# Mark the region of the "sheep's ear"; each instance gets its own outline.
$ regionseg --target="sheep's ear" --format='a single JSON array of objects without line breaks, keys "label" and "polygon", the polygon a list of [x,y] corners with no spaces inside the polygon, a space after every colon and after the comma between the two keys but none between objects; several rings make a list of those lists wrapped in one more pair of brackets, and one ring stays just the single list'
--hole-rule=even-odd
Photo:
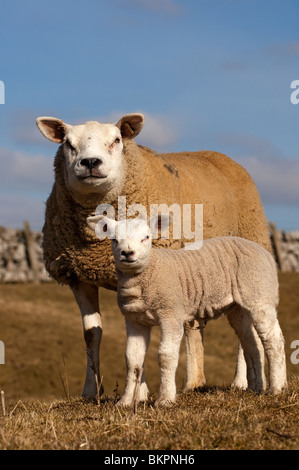
[{"label": "sheep's ear", "polygon": [[144,115],[139,113],[135,114],[128,114],[122,117],[116,124],[116,126],[120,129],[121,133],[123,139],[133,139],[139,134],[143,127],[144,123]]},{"label": "sheep's ear", "polygon": [[37,126],[41,132],[45,137],[51,141],[56,143],[60,143],[64,142],[68,126],[61,120],[56,118],[50,117],[38,117],[36,121]]},{"label": "sheep's ear", "polygon": [[173,218],[172,214],[168,213],[158,213],[153,216],[149,221],[149,225],[151,230],[152,238],[158,238],[158,234],[161,233],[162,238],[167,238],[168,235],[169,237],[169,228],[172,224],[173,222]]}]

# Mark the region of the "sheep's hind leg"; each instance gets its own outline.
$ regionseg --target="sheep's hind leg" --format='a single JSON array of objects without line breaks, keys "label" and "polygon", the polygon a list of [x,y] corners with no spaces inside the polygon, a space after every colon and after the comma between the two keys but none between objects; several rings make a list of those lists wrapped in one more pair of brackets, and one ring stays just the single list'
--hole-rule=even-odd
[{"label": "sheep's hind leg", "polygon": [[287,388],[286,360],[285,358],[284,339],[277,317],[276,309],[271,305],[266,305],[251,312],[253,323],[259,335],[264,346],[268,361],[269,371],[269,393],[277,394]]},{"label": "sheep's hind leg", "polygon": [[[244,373],[246,369],[248,388],[258,393],[263,392],[266,388],[266,381],[264,373],[264,351],[260,340],[252,323],[249,312],[239,306],[236,306],[233,311],[228,314],[228,319],[231,325],[234,329],[239,338],[240,343],[237,368],[235,378],[233,384],[242,383],[244,389],[245,382]],[[245,359],[246,366],[244,363]]]},{"label": "sheep's hind leg", "polygon": [[103,387],[100,388],[101,381],[100,377],[99,360],[99,350],[102,334],[102,323],[99,308],[98,287],[85,283],[81,282],[71,286],[73,293],[81,312],[82,317],[85,343],[86,343],[87,363],[85,384],[83,391],[83,396],[87,398],[95,398],[103,392]]},{"label": "sheep's hind leg", "polygon": [[247,368],[243,349],[239,340],[238,352],[236,369],[235,370],[235,375],[232,383],[231,386],[234,387],[244,390],[248,389],[247,374]]},{"label": "sheep's hind leg", "polygon": [[186,352],[186,384],[184,390],[192,390],[198,387],[205,385],[206,381],[204,373],[204,352],[203,339],[204,335],[203,330],[203,326],[202,322],[194,320],[191,322],[186,322],[185,328]]},{"label": "sheep's hind leg", "polygon": [[148,388],[145,381],[144,364],[145,355],[149,344],[151,327],[133,322],[126,318],[127,338],[126,354],[127,374],[125,390],[121,398],[117,404],[123,406],[132,406],[136,399],[136,403],[147,400],[148,394]]}]

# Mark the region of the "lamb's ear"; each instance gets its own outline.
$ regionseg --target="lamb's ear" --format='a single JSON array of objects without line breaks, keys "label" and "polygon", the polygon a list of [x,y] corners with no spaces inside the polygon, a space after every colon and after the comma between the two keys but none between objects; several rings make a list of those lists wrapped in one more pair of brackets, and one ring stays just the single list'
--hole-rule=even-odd
[{"label": "lamb's ear", "polygon": [[115,231],[117,223],[116,221],[105,216],[101,215],[94,215],[96,216],[91,216],[87,218],[87,222],[90,228],[95,231],[96,236],[101,240],[106,238],[107,237],[111,239],[115,238]]},{"label": "lamb's ear", "polygon": [[116,124],[116,126],[120,129],[121,133],[123,139],[134,139],[140,132],[141,131],[144,124],[144,115],[139,113],[135,113],[137,114],[128,114],[122,117]]},{"label": "lamb's ear", "polygon": [[99,220],[103,219],[105,217],[102,215],[94,215],[96,216],[91,216],[87,218],[87,223],[92,230],[95,230],[95,228]]},{"label": "lamb's ear", "polygon": [[68,125],[61,120],[56,118],[50,117],[38,117],[36,121],[37,126],[43,135],[48,139],[53,142],[57,143],[61,143],[65,141],[66,132],[67,132]]},{"label": "lamb's ear", "polygon": [[161,238],[165,238],[169,237],[169,228],[172,224],[173,222],[173,218],[172,214],[168,213],[158,213],[153,216],[153,217],[149,219],[149,225],[151,230],[152,238],[154,239],[158,238],[158,234],[161,233]]}]

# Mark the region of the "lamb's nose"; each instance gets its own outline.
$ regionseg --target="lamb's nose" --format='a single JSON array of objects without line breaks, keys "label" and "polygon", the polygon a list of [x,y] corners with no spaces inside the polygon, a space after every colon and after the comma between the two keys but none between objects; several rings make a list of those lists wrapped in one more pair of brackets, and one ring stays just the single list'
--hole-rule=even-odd
[{"label": "lamb's nose", "polygon": [[121,255],[127,258],[127,259],[134,255],[136,253],[133,251],[121,251]]},{"label": "lamb's nose", "polygon": [[87,167],[85,168],[89,168],[91,170],[101,165],[102,164],[102,160],[98,158],[86,158],[81,160],[81,165]]}]

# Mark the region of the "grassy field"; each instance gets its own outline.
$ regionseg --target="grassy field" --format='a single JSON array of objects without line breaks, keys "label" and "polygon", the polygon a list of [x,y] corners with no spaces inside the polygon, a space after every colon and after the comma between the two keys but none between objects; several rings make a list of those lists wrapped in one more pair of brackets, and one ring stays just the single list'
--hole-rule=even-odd
[{"label": "grassy field", "polygon": [[[290,384],[288,392],[278,397],[231,390],[229,386],[234,374],[237,349],[237,339],[225,318],[209,323],[205,331],[205,371],[208,384],[205,388],[185,394],[180,393],[177,404],[170,410],[155,410],[152,405],[159,383],[157,352],[159,341],[159,330],[154,328],[146,365],[147,376],[152,398],[148,404],[138,406],[137,413],[115,407],[115,402],[123,390],[126,372],[124,359],[125,339],[124,321],[117,307],[115,293],[104,290],[100,292],[104,331],[101,351],[103,384],[105,391],[100,404],[87,403],[80,398],[85,374],[85,351],[80,314],[69,289],[54,284],[32,285],[0,285],[0,340],[4,341],[6,350],[6,365],[0,365],[0,387],[5,393],[6,416],[0,411],[0,449],[192,449],[299,449],[299,365],[292,364],[290,358],[293,351],[290,347],[292,341],[299,339],[299,273],[282,273],[280,277],[280,294],[279,317],[285,338],[288,373]],[[185,378],[185,351],[182,343],[180,362],[177,375],[178,390],[183,387]]]}]

